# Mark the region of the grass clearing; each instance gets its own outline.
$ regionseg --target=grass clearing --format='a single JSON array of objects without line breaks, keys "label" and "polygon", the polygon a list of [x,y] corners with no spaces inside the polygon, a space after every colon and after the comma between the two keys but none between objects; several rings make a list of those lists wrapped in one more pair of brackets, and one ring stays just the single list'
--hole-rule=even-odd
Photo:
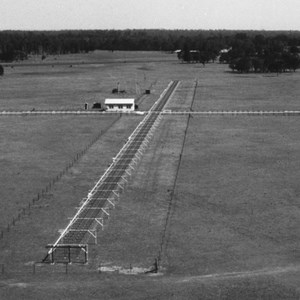
[{"label": "grass clearing", "polygon": [[[94,102],[99,102],[104,103],[104,99],[110,97],[121,97],[111,94],[113,88],[117,88],[117,84],[120,83],[120,89],[126,91],[125,97],[136,97],[136,93],[141,94],[147,89],[151,87],[152,93],[157,96],[160,94],[165,87],[167,81],[157,82],[158,76],[156,67],[167,63],[161,63],[160,60],[174,60],[174,55],[154,53],[148,57],[149,63],[145,58],[145,54],[141,53],[135,57],[132,52],[116,53],[108,53],[100,51],[89,55],[76,55],[57,58],[58,62],[61,58],[64,64],[57,63],[55,64],[40,64],[36,65],[34,61],[25,62],[12,68],[6,67],[5,76],[0,78],[1,96],[1,110],[29,110],[33,109],[40,110],[84,110],[84,103],[88,103],[90,108]],[[123,56],[128,58],[128,63],[120,63],[120,60]],[[149,109],[145,100],[139,109]],[[81,63],[81,57],[88,60],[87,64]],[[74,63],[71,68],[67,62],[72,59]],[[110,57],[114,63],[107,63],[107,57]]]},{"label": "grass clearing", "polygon": [[170,273],[187,274],[209,274],[221,272],[225,269],[229,272],[289,265],[298,260],[297,249],[299,232],[299,189],[298,184],[300,155],[299,157],[300,138],[298,130],[299,122],[298,118],[272,118],[215,117],[207,118],[193,117],[191,119],[176,189],[174,208],[167,253]]},{"label": "grass clearing", "polygon": [[[6,266],[14,270],[25,265],[31,261],[41,261],[46,254],[45,245],[52,243],[59,237],[58,230],[66,227],[68,223],[68,218],[72,217],[76,211],[75,209],[100,177],[124,143],[129,135],[134,129],[140,121],[140,117],[133,116],[131,117],[122,118],[109,127],[113,120],[105,119],[109,128],[75,165],[55,184],[51,190],[44,195],[30,210],[30,214],[23,217],[9,233],[5,233],[5,237],[1,244],[2,253],[1,258],[1,263],[5,262]],[[45,179],[43,170],[51,170],[55,174],[62,169],[61,164],[63,157],[56,156],[56,160],[50,161],[46,159],[37,161],[31,164],[30,170],[34,168],[38,169],[31,176],[25,173],[18,187],[18,191],[21,196],[17,194],[15,203],[9,203],[10,199],[7,195],[7,190],[1,190],[2,194],[6,192],[5,203],[9,210],[1,211],[3,220],[11,218],[14,213],[29,200],[21,197],[26,193],[28,196],[32,194],[26,190],[28,182],[35,184],[37,190],[39,186],[43,186],[43,181],[49,181],[50,173]],[[54,149],[58,152],[61,147],[73,147],[73,151],[76,149],[73,144],[69,146],[66,141],[62,140],[66,143],[59,145],[58,149]],[[76,142],[80,127],[78,126],[76,131],[72,141]],[[47,153],[40,151],[39,154],[47,157]],[[45,161],[45,165],[41,165],[41,161]],[[7,182],[11,177],[4,178]],[[37,146],[32,141],[31,146]],[[12,187],[14,182],[9,182]],[[101,123],[98,120],[98,127]],[[80,145],[79,142],[75,146]]]},{"label": "grass clearing", "polygon": [[70,116],[57,115],[53,116],[13,116],[0,118],[0,135],[1,163],[3,172],[0,172],[0,196],[2,204],[6,209],[1,211],[0,224],[2,230],[6,225],[25,206],[54,178],[74,159],[79,152],[83,150],[92,139],[102,131],[105,132],[117,118],[119,116]]},{"label": "grass clearing", "polygon": [[215,64],[202,71],[199,75],[199,101],[195,101],[194,111],[226,110],[230,111],[241,110],[245,111],[249,110],[256,111],[267,110],[265,111],[288,110],[299,110],[299,93],[300,95],[299,85],[300,73],[283,73],[278,76],[271,74],[240,74],[227,71],[228,66]]},{"label": "grass clearing", "polygon": [[[147,150],[120,199],[104,231],[98,232],[98,245],[90,245],[89,262],[87,266],[71,265],[67,276],[63,265],[37,267],[33,276],[31,262],[42,259],[46,252],[44,246],[58,238],[58,229],[64,228],[79,202],[102,174],[142,117],[126,115],[113,124],[25,218],[1,241],[1,263],[5,263],[5,273],[0,275],[0,299],[50,299],[54,298],[79,299],[273,299],[299,299],[299,192],[299,121],[297,116],[191,116],[188,128],[173,199],[170,206],[171,195],[187,122],[187,116],[169,116],[165,114]],[[176,111],[189,110],[192,103],[194,111],[225,110],[299,110],[299,74],[282,74],[278,76],[257,74],[242,75],[230,73],[227,66],[212,63],[205,67],[179,63],[173,58],[164,63],[158,59],[132,55],[130,63],[96,63],[95,56],[88,58],[94,64],[55,65],[52,75],[46,74],[51,66],[42,65],[14,67],[0,83],[4,89],[0,102],[9,110],[28,109],[33,105],[41,109],[81,109],[84,97],[90,101],[105,99],[118,79],[134,96],[136,89],[136,77],[140,85],[153,83],[151,94],[140,98],[140,109],[149,109],[172,78],[182,81],[166,108]],[[1,171],[2,180],[10,171],[10,166],[15,165],[11,174],[15,178],[20,165],[25,176],[19,179],[19,186],[7,180],[8,193],[17,188],[26,192],[21,199],[30,194],[26,186],[41,185],[45,171],[54,173],[105,124],[109,126],[112,116],[55,116],[11,117],[0,118],[3,157],[10,162]],[[161,272],[158,276],[138,275],[124,275],[112,272],[98,272],[98,267],[151,268],[160,250],[168,208],[171,208],[161,263]],[[70,56],[65,62],[81,60]],[[195,78],[198,83],[193,103]],[[40,89],[29,87],[35,82]],[[51,86],[46,82],[52,76]]]}]

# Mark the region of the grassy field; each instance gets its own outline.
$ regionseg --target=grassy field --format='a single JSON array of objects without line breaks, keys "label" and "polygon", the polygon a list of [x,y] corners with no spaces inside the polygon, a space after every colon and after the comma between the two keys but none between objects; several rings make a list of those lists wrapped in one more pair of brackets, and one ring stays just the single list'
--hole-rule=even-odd
[{"label": "grassy field", "polygon": [[[201,273],[207,274],[220,273],[225,269],[230,272],[292,265],[298,258],[297,250],[299,230],[299,204],[297,199],[299,194],[298,180],[299,176],[299,144],[294,142],[300,138],[297,128],[300,121],[293,119],[259,118],[231,118],[221,117],[201,119],[195,117],[190,120],[185,149],[178,178],[174,203],[174,213],[170,227],[169,246],[167,250],[169,258],[169,271],[174,273],[195,275]],[[177,247],[184,239],[186,247]],[[191,248],[188,241],[194,246]]]},{"label": "grassy field", "polygon": [[2,230],[11,219],[21,209],[34,197],[54,178],[65,168],[80,151],[82,151],[91,140],[102,131],[105,132],[117,118],[117,116],[94,116],[90,117],[82,116],[55,116],[26,116],[4,117],[0,118],[0,133],[1,165],[4,172],[0,172],[0,196],[3,207],[5,207],[5,213],[0,220],[0,227]]},{"label": "grassy field", "polygon": [[[111,94],[112,89],[117,87],[118,82],[121,89],[126,91],[126,97],[135,97],[136,93],[141,94],[147,89],[151,87],[154,94],[162,91],[169,79],[167,78],[162,81],[157,82],[159,74],[156,69],[156,66],[161,64],[160,60],[164,60],[174,62],[176,56],[169,54],[152,53],[148,54],[142,53],[138,54],[130,52],[109,52],[99,51],[94,54],[84,55],[61,56],[54,60],[55,57],[50,57],[43,63],[36,64],[36,60],[32,59],[22,64],[15,64],[13,68],[5,66],[5,76],[0,78],[1,92],[1,110],[29,110],[33,109],[40,110],[84,110],[84,103],[88,103],[90,108],[94,102],[99,102],[103,103],[106,97],[117,97]],[[149,109],[145,100],[139,109]],[[124,62],[120,62],[124,57],[128,59]],[[86,63],[82,63],[82,59],[86,59]],[[68,64],[71,59],[73,64]]]},{"label": "grassy field", "polygon": [[[36,193],[101,131],[101,135],[62,177],[0,241],[0,262],[5,268],[0,277],[0,299],[254,299],[300,299],[299,236],[300,227],[299,190],[300,134],[298,130],[300,122],[297,116],[169,116],[164,116],[147,150],[135,171],[103,231],[98,231],[98,244],[89,246],[89,264],[85,266],[70,265],[66,276],[64,265],[37,266],[33,275],[32,262],[41,260],[46,253],[44,246],[58,238],[58,230],[65,227],[79,202],[102,174],[141,118],[136,116],[42,116],[2,117],[0,121],[1,131],[1,203],[3,208],[0,212],[1,226]],[[140,98],[140,108],[148,110],[172,78],[181,80],[179,87],[167,104],[165,109],[202,111],[217,110],[299,110],[299,73],[243,75],[230,73],[226,65],[210,64],[206,66],[182,64],[170,55],[154,53],[97,53],[90,55],[47,58],[49,65],[40,65],[37,59],[32,58],[32,64],[8,69],[0,83],[3,90],[0,100],[4,110],[37,109],[82,109],[84,99],[101,101],[109,95],[117,80],[129,91],[127,96],[136,95],[136,81],[140,87],[152,84],[151,95]],[[149,270],[158,256],[161,268],[157,275],[145,275],[144,271]],[[49,62],[57,62],[53,69]],[[127,63],[122,62],[125,54]]]}]

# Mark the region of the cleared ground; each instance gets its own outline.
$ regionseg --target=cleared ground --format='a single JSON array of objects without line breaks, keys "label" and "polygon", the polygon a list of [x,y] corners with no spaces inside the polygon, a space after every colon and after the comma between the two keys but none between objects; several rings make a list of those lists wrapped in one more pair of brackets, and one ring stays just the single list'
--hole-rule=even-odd
[{"label": "cleared ground", "polygon": [[49,182],[59,174],[88,143],[100,133],[106,131],[118,118],[118,116],[93,116],[89,117],[85,116],[17,116],[7,117],[0,118],[0,136],[1,164],[3,172],[0,172],[0,198],[5,211],[0,220],[0,228],[3,229],[10,220],[21,209],[34,197],[44,189]]},{"label": "cleared ground", "polygon": [[299,119],[287,118],[280,119],[274,118],[230,118],[226,117],[206,118],[193,117],[190,121],[186,144],[177,182],[174,200],[174,210],[170,226],[168,246],[166,250],[168,269],[171,274],[209,274],[220,273],[224,271],[231,272],[268,268],[285,267],[295,264],[299,258],[298,252],[299,220],[300,213],[298,200],[300,191],[298,181],[300,175],[299,164],[299,141]]},{"label": "cleared ground", "polygon": [[[56,238],[58,229],[65,226],[68,218],[74,214],[74,208],[113,157],[140,119],[126,116],[117,121],[59,182],[52,191],[50,197],[46,198],[1,241],[1,263],[5,263],[6,269],[0,280],[0,296],[5,299],[50,299],[54,298],[73,299],[293,299],[300,298],[299,241],[299,189],[298,185],[300,154],[299,117],[221,116],[164,116],[149,147],[115,209],[104,231],[98,233],[99,243],[90,247],[90,264],[84,267],[70,266],[66,275],[64,266],[36,266],[35,276],[29,262],[40,259],[45,253],[44,246]],[[147,63],[147,77],[156,82],[152,96],[158,96],[170,79],[181,79],[182,83],[165,108],[173,110],[255,110],[299,109],[298,101],[300,93],[298,73],[275,76],[265,75],[242,75],[227,73],[227,66],[214,64],[203,67],[178,63],[174,60],[164,63]],[[116,272],[104,272],[109,268],[120,268],[122,272],[142,272],[151,267],[159,255],[161,269],[158,275],[123,275]],[[114,67],[124,74],[129,74],[141,67],[140,63]],[[70,126],[84,132],[79,124]],[[79,116],[64,120],[67,124]],[[143,103],[150,105],[151,100],[144,99]],[[195,94],[195,77],[198,81]],[[7,117],[0,121],[14,120]],[[16,138],[22,141],[22,133]],[[3,137],[9,139],[9,132]],[[56,151],[63,145],[58,144]]]},{"label": "cleared ground", "polygon": [[[88,55],[80,55],[49,57],[43,62],[34,58],[22,64],[14,64],[13,69],[9,64],[5,68],[5,76],[0,78],[1,92],[1,110],[68,110],[83,110],[86,102],[90,109],[95,101],[103,103],[105,98],[112,97],[136,97],[136,94],[142,95],[146,89],[152,88],[152,93],[161,92],[165,87],[169,80],[169,78],[162,78],[155,67],[166,64],[159,62],[162,60],[167,61],[171,59],[171,63],[176,59],[175,55],[154,53],[116,52],[99,51]],[[150,94],[140,107],[140,109],[149,109],[149,102],[153,101],[152,97]],[[112,95],[112,89],[117,88],[119,82],[119,90],[126,90],[126,95]]]}]

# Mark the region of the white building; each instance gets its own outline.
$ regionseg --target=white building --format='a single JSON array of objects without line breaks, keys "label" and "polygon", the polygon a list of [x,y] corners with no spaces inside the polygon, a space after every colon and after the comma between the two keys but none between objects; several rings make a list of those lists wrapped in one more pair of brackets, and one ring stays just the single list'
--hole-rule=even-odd
[{"label": "white building", "polygon": [[105,103],[104,103],[107,110],[108,111],[134,111],[135,109],[135,99],[131,98],[122,98],[118,99],[105,99]]}]

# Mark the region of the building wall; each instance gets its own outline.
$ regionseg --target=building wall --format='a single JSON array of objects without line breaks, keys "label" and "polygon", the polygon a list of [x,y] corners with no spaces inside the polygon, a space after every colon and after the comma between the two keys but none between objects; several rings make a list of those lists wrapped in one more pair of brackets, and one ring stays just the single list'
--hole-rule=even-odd
[{"label": "building wall", "polygon": [[134,111],[135,109],[134,104],[127,104],[121,103],[123,104],[119,103],[121,104],[105,104],[107,109],[107,111]]}]

